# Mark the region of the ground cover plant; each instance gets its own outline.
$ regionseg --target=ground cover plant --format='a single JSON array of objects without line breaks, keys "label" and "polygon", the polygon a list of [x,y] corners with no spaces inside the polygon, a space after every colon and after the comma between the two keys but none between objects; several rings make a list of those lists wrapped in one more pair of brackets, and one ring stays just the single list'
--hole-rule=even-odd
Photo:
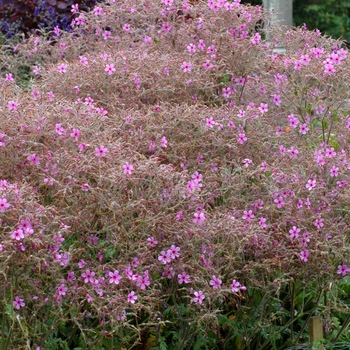
[{"label": "ground cover plant", "polygon": [[[4,68],[0,98],[1,132],[0,136],[1,302],[0,349],[280,349],[307,343],[307,320],[318,314],[324,318],[325,342],[348,342],[350,275],[349,248],[349,142],[350,138],[349,55],[339,42],[302,28],[283,32],[275,27],[272,42],[265,42],[262,27],[263,12],[261,8],[228,1],[128,1],[97,5],[91,13],[80,12],[76,4],[71,8],[76,14],[70,34],[57,28],[46,36],[34,35],[12,47],[5,46],[1,57]],[[20,67],[30,67],[24,86]],[[276,45],[286,47],[284,55],[273,52]]]}]

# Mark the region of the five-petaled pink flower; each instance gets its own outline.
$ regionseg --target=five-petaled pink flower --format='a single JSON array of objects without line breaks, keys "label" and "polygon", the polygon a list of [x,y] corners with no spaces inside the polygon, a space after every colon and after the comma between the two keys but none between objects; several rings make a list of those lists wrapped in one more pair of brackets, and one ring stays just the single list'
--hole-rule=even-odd
[{"label": "five-petaled pink flower", "polygon": [[129,303],[134,304],[138,298],[138,296],[134,293],[136,292],[132,291],[128,294],[127,300]]},{"label": "five-petaled pink flower", "polygon": [[123,166],[123,173],[126,174],[130,175],[132,174],[132,170],[134,169],[133,165],[128,163],[127,161]]},{"label": "five-petaled pink flower", "polygon": [[237,141],[239,144],[243,144],[248,140],[245,133],[243,132],[241,133],[239,133],[237,140]]},{"label": "five-petaled pink flower", "polygon": [[310,191],[314,188],[316,187],[316,180],[314,179],[310,179],[306,182],[308,183],[304,186]]},{"label": "five-petaled pink flower", "polygon": [[309,255],[309,251],[307,250],[300,252],[300,257],[303,262],[307,262],[308,260]]},{"label": "five-petaled pink flower", "polygon": [[65,296],[68,289],[65,284],[61,284],[61,285],[57,287],[57,294],[60,296]]},{"label": "five-petaled pink flower", "polygon": [[330,171],[330,177],[337,177],[338,175],[339,168],[335,166],[332,166],[331,170]]},{"label": "five-petaled pink flower", "polygon": [[298,238],[299,236],[300,230],[301,232],[300,228],[299,228],[295,226],[293,226],[292,229],[289,230],[290,236],[291,239]]},{"label": "five-petaled pink flower", "polygon": [[232,292],[236,292],[236,293],[240,291],[241,290],[246,290],[246,287],[241,285],[241,283],[237,281],[234,279],[233,278],[231,286]]},{"label": "five-petaled pink flower", "polygon": [[250,222],[255,216],[252,211],[253,210],[246,211],[245,209],[244,214],[242,217],[242,219],[247,220],[245,221]]},{"label": "five-petaled pink flower", "polygon": [[75,141],[78,141],[78,139],[80,135],[80,130],[75,128],[73,128],[72,131],[73,132],[69,135],[75,139]]},{"label": "five-petaled pink flower", "polygon": [[13,110],[16,111],[18,107],[19,104],[17,102],[13,101],[9,101],[8,104],[8,108],[9,110]]},{"label": "five-petaled pink flower", "polygon": [[337,274],[342,275],[343,277],[347,275],[347,273],[350,273],[350,269],[344,262],[343,264],[338,266],[338,269]]},{"label": "five-petaled pink flower", "polygon": [[317,218],[319,219],[316,219],[314,223],[317,228],[317,229],[321,229],[324,225],[323,220],[322,218]]},{"label": "five-petaled pink flower", "polygon": [[104,70],[109,74],[107,75],[112,75],[116,70],[114,66],[114,64],[107,64]]},{"label": "five-petaled pink flower", "polygon": [[22,229],[18,229],[14,231],[13,231],[11,235],[12,240],[13,239],[20,240],[24,238],[24,234]]},{"label": "five-petaled pink flower", "polygon": [[171,259],[175,259],[179,257],[180,255],[180,247],[176,247],[175,245],[171,245],[170,249],[167,252],[169,256],[170,254]]},{"label": "five-petaled pink flower", "polygon": [[6,198],[0,198],[0,212],[5,212],[10,206],[10,204],[8,203]]},{"label": "five-petaled pink flower", "polygon": [[16,296],[13,302],[13,307],[14,305],[15,309],[19,310],[20,308],[25,306],[24,299],[19,298],[21,297]]},{"label": "five-petaled pink flower", "polygon": [[214,275],[213,274],[212,278],[209,283],[210,283],[210,284],[213,288],[214,289],[219,289],[221,288],[222,280]]},{"label": "five-petaled pink flower", "polygon": [[110,284],[114,283],[115,284],[119,284],[121,279],[122,279],[122,276],[120,275],[118,270],[116,270],[113,272],[110,271],[108,274],[110,278],[109,281]]},{"label": "five-petaled pink flower", "polygon": [[162,250],[159,256],[158,255],[158,260],[164,264],[166,264],[170,262],[171,262],[171,252],[169,252],[169,249],[167,252],[163,251]]},{"label": "five-petaled pink flower", "polygon": [[27,159],[31,164],[35,165],[39,165],[40,163],[40,157],[38,156],[34,153],[34,154],[28,156]]},{"label": "five-petaled pink flower", "polygon": [[193,300],[193,302],[197,303],[202,304],[204,299],[205,299],[205,297],[202,291],[196,291],[193,293],[195,297],[191,300]]},{"label": "five-petaled pink flower", "polygon": [[66,73],[68,65],[63,63],[64,64],[60,64],[58,67],[58,70],[61,74]]},{"label": "five-petaled pink flower", "polygon": [[71,6],[71,12],[74,14],[78,12],[79,10],[79,4],[74,4],[72,5]]},{"label": "five-petaled pink flower", "polygon": [[186,284],[191,283],[190,276],[185,272],[180,273],[182,274],[178,274],[178,282],[179,284],[186,283]]},{"label": "five-petaled pink flower", "polygon": [[61,125],[62,124],[58,123],[55,126],[55,130],[58,135],[64,135],[66,131]]},{"label": "five-petaled pink flower", "polygon": [[194,218],[193,221],[194,223],[199,225],[203,224],[204,220],[205,220],[205,216],[204,212],[196,212],[193,214]]},{"label": "five-petaled pink flower", "polygon": [[94,281],[95,272],[89,271],[91,270],[86,270],[85,273],[82,273],[82,277],[84,278],[84,283],[88,283],[89,282],[93,283]]},{"label": "five-petaled pink flower", "polygon": [[106,156],[106,154],[108,150],[105,146],[101,145],[99,146],[101,147],[96,147],[95,150],[96,157],[102,157]]},{"label": "five-petaled pink flower", "polygon": [[181,66],[181,67],[183,70],[183,72],[190,72],[192,67],[192,64],[188,62],[184,61]]}]

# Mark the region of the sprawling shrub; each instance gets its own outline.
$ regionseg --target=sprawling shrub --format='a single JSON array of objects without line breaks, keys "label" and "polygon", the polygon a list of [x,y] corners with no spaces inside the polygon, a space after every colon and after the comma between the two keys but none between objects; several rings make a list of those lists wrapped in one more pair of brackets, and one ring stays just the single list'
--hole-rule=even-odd
[{"label": "sprawling shrub", "polygon": [[[2,179],[0,188],[2,301],[2,346],[21,348],[129,348],[137,344],[161,349],[220,348],[270,348],[303,342],[308,319],[317,312],[324,316],[326,331],[338,339],[346,326],[348,313],[349,235],[349,56],[340,43],[301,28],[283,33],[276,28],[275,42],[263,41],[261,8],[223,1],[195,2],[129,0],[95,7],[92,13],[80,12],[71,24],[74,30],[71,34],[55,29],[55,43],[34,36],[16,46],[16,60],[30,67],[31,80],[28,92],[16,86],[16,74],[6,73],[2,80],[0,112],[2,118],[0,159]],[[286,54],[276,54],[275,45],[286,47]]]}]

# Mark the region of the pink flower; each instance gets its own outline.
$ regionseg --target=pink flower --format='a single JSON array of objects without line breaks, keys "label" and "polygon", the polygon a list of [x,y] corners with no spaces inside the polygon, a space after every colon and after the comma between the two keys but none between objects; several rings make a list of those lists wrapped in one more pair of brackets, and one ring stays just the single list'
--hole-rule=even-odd
[{"label": "pink flower", "polygon": [[15,309],[19,310],[20,308],[25,306],[24,299],[19,298],[21,297],[16,296],[13,302],[13,307],[14,305]]},{"label": "pink flower", "polygon": [[134,304],[135,304],[135,303],[138,298],[138,296],[136,295],[134,291],[131,291],[128,295],[127,300],[129,303]]},{"label": "pink flower", "polygon": [[71,5],[71,12],[74,14],[78,12],[79,10],[79,5],[78,4],[75,4]]},{"label": "pink flower", "polygon": [[123,173],[126,174],[130,175],[132,174],[132,170],[134,169],[133,165],[128,163],[127,161],[123,166]]},{"label": "pink flower", "polygon": [[191,283],[190,278],[190,276],[185,272],[180,273],[182,274],[178,274],[178,282],[179,284],[186,283],[186,284]]},{"label": "pink flower", "polygon": [[213,288],[214,289],[219,289],[221,288],[222,280],[218,278],[214,275],[213,274],[212,278],[209,283],[210,283],[210,284]]},{"label": "pink flower", "polygon": [[267,227],[266,220],[267,222],[267,219],[263,217],[261,219],[260,217],[259,223],[260,227],[265,228]]},{"label": "pink flower", "polygon": [[239,134],[237,140],[237,141],[239,144],[243,144],[248,140],[244,132],[240,133]]},{"label": "pink flower", "polygon": [[111,284],[113,283],[115,284],[119,284],[121,279],[122,279],[122,276],[120,275],[118,270],[115,270],[113,273],[111,272],[108,273],[109,277],[112,277],[109,279],[109,283]]},{"label": "pink flower", "polygon": [[225,87],[222,89],[222,93],[225,98],[228,98],[232,93],[232,89],[229,87]]},{"label": "pink flower", "polygon": [[78,141],[78,139],[80,135],[80,130],[75,128],[73,128],[72,131],[73,132],[69,135],[75,139],[75,141]]},{"label": "pink flower", "polygon": [[316,180],[314,179],[310,179],[306,182],[308,183],[304,186],[310,191],[314,188],[316,187]]},{"label": "pink flower", "polygon": [[247,220],[245,221],[250,222],[255,216],[252,211],[253,210],[248,210],[250,211],[244,211],[244,216],[243,214],[242,219]]},{"label": "pink flower", "polygon": [[204,299],[205,299],[205,297],[202,291],[195,291],[194,294],[195,297],[191,300],[193,300],[193,302],[197,303],[202,304]]},{"label": "pink flower", "polygon": [[58,66],[58,70],[61,74],[66,73],[68,65],[66,64],[61,64]]},{"label": "pink flower", "polygon": [[241,283],[237,281],[234,279],[233,278],[231,286],[232,292],[236,292],[237,293],[241,290],[246,290],[246,287],[241,285]]},{"label": "pink flower", "polygon": [[87,149],[86,148],[90,146],[90,144],[86,144],[82,143],[83,144],[79,144],[78,147],[81,152],[83,152]]},{"label": "pink flower", "polygon": [[202,212],[196,212],[193,214],[194,218],[193,221],[194,223],[199,225],[203,224],[203,223],[205,219],[205,214]]},{"label": "pink flower", "polygon": [[293,227],[290,231],[289,229],[290,237],[291,239],[296,238],[300,237],[299,236],[300,230],[301,232],[300,228],[299,228],[295,226],[293,226]]},{"label": "pink flower", "polygon": [[322,229],[320,228],[324,227],[323,219],[321,218],[317,218],[319,219],[316,219],[314,223],[317,228],[318,229]]},{"label": "pink flower", "polygon": [[294,114],[290,114],[289,116],[288,114],[289,125],[290,127],[295,128],[296,128],[299,123],[299,119],[294,116]]},{"label": "pink flower", "polygon": [[201,50],[203,51],[204,50],[206,46],[203,40],[201,39],[200,39],[198,44],[197,47]]},{"label": "pink flower", "polygon": [[147,239],[148,243],[151,247],[155,247],[158,243],[158,242],[153,236],[148,238]]},{"label": "pink flower", "polygon": [[60,123],[59,123],[55,125],[55,130],[58,135],[64,135],[66,131],[61,125]]},{"label": "pink flower", "polygon": [[94,282],[94,278],[93,278],[95,275],[95,273],[90,271],[91,270],[86,270],[85,273],[82,274],[82,276],[84,279],[84,283],[88,283],[89,282],[93,283]]},{"label": "pink flower", "polygon": [[0,212],[5,212],[10,206],[10,204],[8,203],[6,198],[0,198]]},{"label": "pink flower", "polygon": [[167,148],[167,144],[168,142],[165,136],[163,136],[161,140],[161,147],[163,148]]},{"label": "pink flower", "polygon": [[307,250],[300,252],[300,257],[303,262],[307,262],[308,260],[309,255],[309,251]]},{"label": "pink flower", "polygon": [[273,97],[273,102],[276,106],[280,106],[281,102],[282,102],[281,97],[279,94],[275,94],[271,96]]},{"label": "pink flower", "polygon": [[100,7],[95,7],[93,11],[95,16],[100,16],[102,13],[102,8]]},{"label": "pink flower", "polygon": [[249,166],[252,162],[252,160],[247,158],[243,160],[243,163],[246,168],[249,167]]},{"label": "pink flower", "polygon": [[12,81],[10,82],[14,81],[13,75],[10,73],[6,73],[6,81]]},{"label": "pink flower", "polygon": [[344,262],[343,264],[338,266],[338,269],[337,274],[344,276],[342,277],[346,276],[347,273],[350,273],[350,269]]},{"label": "pink flower", "polygon": [[171,259],[175,259],[179,257],[180,255],[180,247],[177,247],[174,245],[173,244],[167,252],[169,256],[170,254]]},{"label": "pink flower", "polygon": [[183,70],[183,72],[190,72],[192,67],[192,64],[188,62],[184,61],[181,66],[181,67]]},{"label": "pink flower", "polygon": [[65,296],[68,289],[65,285],[66,284],[62,284],[56,288],[57,292],[59,296]]},{"label": "pink flower", "polygon": [[149,286],[151,284],[148,272],[148,270],[146,270],[143,276],[139,275],[138,276],[136,282],[136,286],[140,287],[143,290],[145,290],[147,286]]},{"label": "pink flower", "polygon": [[11,235],[12,240],[13,239],[20,240],[24,238],[24,234],[22,229],[18,229],[14,231],[13,231]]},{"label": "pink flower", "polygon": [[195,45],[191,43],[191,45],[190,43],[187,47],[188,52],[191,53],[195,53],[196,51],[196,47]]},{"label": "pink flower", "polygon": [[328,158],[332,158],[332,157],[336,156],[336,153],[333,147],[331,148],[327,148],[325,152],[325,156]]},{"label": "pink flower", "polygon": [[263,103],[261,103],[258,109],[259,109],[259,110],[262,114],[268,112],[268,105]]},{"label": "pink flower", "polygon": [[106,30],[102,35],[104,39],[105,40],[109,39],[111,37],[112,33],[111,32]]},{"label": "pink flower", "polygon": [[169,23],[163,23],[161,29],[163,32],[169,33],[172,28],[172,25]]},{"label": "pink flower", "polygon": [[171,262],[171,251],[169,254],[169,249],[167,252],[163,251],[162,250],[159,257],[158,255],[158,260],[164,264],[166,264],[170,262]]},{"label": "pink flower", "polygon": [[206,61],[202,66],[207,70],[213,67],[213,66],[210,61],[211,60],[206,60]]},{"label": "pink flower", "polygon": [[105,146],[101,145],[100,147],[96,147],[95,150],[96,157],[98,157],[98,158],[106,156],[106,154],[108,151],[108,150]]},{"label": "pink flower", "polygon": [[30,163],[34,165],[38,165],[40,164],[40,160],[39,155],[38,157],[35,153],[27,157],[27,159]]},{"label": "pink flower", "polygon": [[129,24],[125,24],[124,23],[123,28],[125,31],[130,31],[131,27]]},{"label": "pink flower", "polygon": [[338,175],[339,168],[335,166],[332,166],[331,170],[330,171],[330,177],[337,177]]},{"label": "pink flower", "polygon": [[324,67],[324,73],[328,75],[332,75],[336,71],[333,64],[329,62],[325,64]]},{"label": "pink flower", "polygon": [[288,150],[290,157],[291,158],[297,158],[298,156],[299,150],[296,148],[292,147]]},{"label": "pink flower", "polygon": [[280,196],[280,197],[274,199],[274,203],[275,202],[278,209],[282,208],[285,204],[285,203],[283,199],[284,198]]},{"label": "pink flower", "polygon": [[303,134],[304,136],[309,130],[309,129],[307,125],[308,124],[301,124],[299,128],[299,133]]},{"label": "pink flower", "polygon": [[8,104],[8,108],[9,110],[13,110],[16,111],[18,107],[19,104],[17,102],[13,101],[9,101]]},{"label": "pink flower", "polygon": [[114,64],[107,64],[104,70],[109,74],[107,75],[112,75],[116,70],[114,66]]},{"label": "pink flower", "polygon": [[213,128],[216,123],[215,122],[213,118],[214,117],[209,117],[211,118],[206,118],[206,124],[209,128]]}]

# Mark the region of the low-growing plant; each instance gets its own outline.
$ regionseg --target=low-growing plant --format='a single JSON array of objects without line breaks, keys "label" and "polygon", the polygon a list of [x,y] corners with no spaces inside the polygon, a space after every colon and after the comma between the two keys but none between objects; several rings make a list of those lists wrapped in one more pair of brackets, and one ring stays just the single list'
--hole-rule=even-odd
[{"label": "low-growing plant", "polygon": [[[341,43],[300,27],[284,32],[275,27],[274,42],[263,41],[262,9],[233,1],[183,2],[168,0],[150,1],[128,1],[97,6],[91,13],[82,12],[74,5],[77,16],[71,24],[73,33],[54,30],[55,43],[35,35],[17,45],[14,58],[30,69],[31,78],[27,92],[16,84],[16,74],[8,72],[3,76],[0,97],[1,132],[0,136],[1,154],[0,211],[2,238],[0,247],[2,312],[0,348],[68,349],[277,349],[307,343],[308,320],[317,313],[323,316],[328,341],[348,340],[349,306],[349,168],[349,56]],[[276,45],[286,47],[285,55],[274,52]]]}]

